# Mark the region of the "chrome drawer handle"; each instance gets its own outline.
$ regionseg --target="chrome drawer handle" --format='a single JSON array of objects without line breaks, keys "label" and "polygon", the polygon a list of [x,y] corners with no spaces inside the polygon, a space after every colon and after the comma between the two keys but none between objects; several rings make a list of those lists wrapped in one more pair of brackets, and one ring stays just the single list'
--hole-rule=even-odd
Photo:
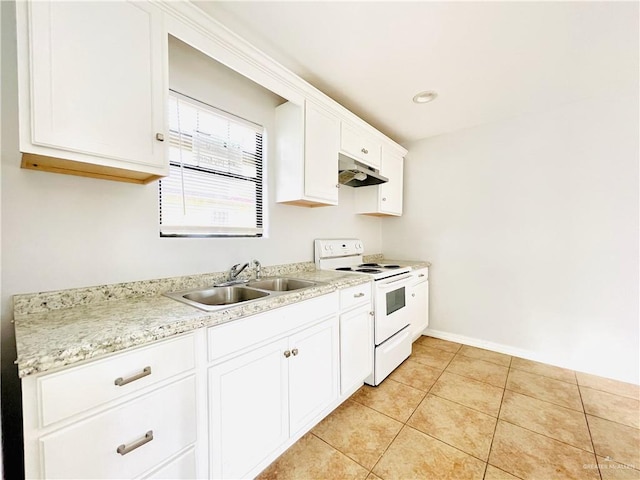
[{"label": "chrome drawer handle", "polygon": [[148,366],[143,369],[143,371],[137,374],[127,378],[120,377],[115,380],[114,384],[117,386],[123,386],[134,381],[138,380],[151,374],[151,368],[152,367]]},{"label": "chrome drawer handle", "polygon": [[125,444],[121,444],[117,449],[117,453],[124,456],[125,455],[153,440],[153,432],[154,431],[150,430],[145,433],[144,437],[134,442],[128,446]]},{"label": "chrome drawer handle", "polygon": [[291,351],[287,350],[284,352],[284,356],[287,358],[289,358],[291,355]]},{"label": "chrome drawer handle", "polygon": [[359,292],[361,293],[353,294],[354,298],[360,298],[365,296],[365,293]]},{"label": "chrome drawer handle", "polygon": [[368,154],[368,150],[366,148],[362,148],[361,151],[363,154]]},{"label": "chrome drawer handle", "polygon": [[297,356],[299,352],[297,348],[293,348],[291,352],[293,356]]},{"label": "chrome drawer handle", "polygon": [[425,274],[419,274],[418,277],[420,278],[425,276]]}]

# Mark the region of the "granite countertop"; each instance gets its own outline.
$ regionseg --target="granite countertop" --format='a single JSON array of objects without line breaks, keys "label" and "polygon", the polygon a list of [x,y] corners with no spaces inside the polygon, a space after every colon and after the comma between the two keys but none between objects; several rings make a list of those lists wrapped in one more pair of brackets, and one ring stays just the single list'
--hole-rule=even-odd
[{"label": "granite countertop", "polygon": [[[223,273],[112,285],[14,296],[14,315],[18,372],[21,377],[47,371],[152,342],[200,328],[213,326],[329,293],[339,289],[369,282],[368,276],[340,272],[315,270],[314,263],[305,263],[263,268],[264,276],[290,276],[324,283],[307,289],[286,293],[212,312],[204,311],[161,295],[165,292],[182,290],[215,283],[223,279]],[[428,262],[412,262],[413,268],[425,268]]]}]

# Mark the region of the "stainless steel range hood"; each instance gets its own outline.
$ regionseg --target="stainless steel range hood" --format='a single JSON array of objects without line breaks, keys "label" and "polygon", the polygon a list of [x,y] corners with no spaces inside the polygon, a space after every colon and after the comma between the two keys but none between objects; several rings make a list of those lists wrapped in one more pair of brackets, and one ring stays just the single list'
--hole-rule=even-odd
[{"label": "stainless steel range hood", "polygon": [[381,175],[377,169],[375,169],[342,154],[339,154],[339,183],[347,186],[358,187],[371,185],[375,185],[387,182],[389,179]]}]

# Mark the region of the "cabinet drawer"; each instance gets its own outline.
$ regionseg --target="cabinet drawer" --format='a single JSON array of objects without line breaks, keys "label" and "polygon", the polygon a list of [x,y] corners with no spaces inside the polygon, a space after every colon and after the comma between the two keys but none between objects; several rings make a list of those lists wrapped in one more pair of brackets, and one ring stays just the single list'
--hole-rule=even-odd
[{"label": "cabinet drawer", "polygon": [[184,449],[196,441],[196,396],[195,377],[191,376],[120,406],[46,436],[40,439],[45,478],[133,478],[142,474]]},{"label": "cabinet drawer", "polygon": [[371,302],[371,283],[369,282],[364,284],[340,290],[340,309],[345,310],[355,306]]},{"label": "cabinet drawer", "polygon": [[222,325],[209,328],[208,333],[208,342],[209,360],[213,361],[270,339],[274,339],[308,323],[336,313],[338,309],[338,303],[337,292],[318,297],[263,313],[240,319]]},{"label": "cabinet drawer", "polygon": [[144,477],[145,479],[154,480],[196,479],[196,460],[195,449],[192,448],[161,468],[149,475]]},{"label": "cabinet drawer", "polygon": [[423,268],[416,270],[412,271],[412,279],[414,283],[419,283],[428,280],[428,268]]},{"label": "cabinet drawer", "polygon": [[131,393],[185,371],[194,368],[194,335],[190,334],[176,339],[112,356],[108,358],[38,378],[37,385],[40,413],[40,425],[45,426],[91,408]]},{"label": "cabinet drawer", "polygon": [[381,162],[381,144],[374,139],[370,137],[365,133],[342,121],[341,128],[341,150],[353,157],[374,168],[380,168]]}]

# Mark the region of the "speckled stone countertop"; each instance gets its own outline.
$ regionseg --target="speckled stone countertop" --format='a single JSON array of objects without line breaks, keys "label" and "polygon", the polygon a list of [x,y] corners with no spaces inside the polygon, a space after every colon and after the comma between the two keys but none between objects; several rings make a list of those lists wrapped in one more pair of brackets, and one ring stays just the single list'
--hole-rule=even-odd
[{"label": "speckled stone countertop", "polygon": [[[206,312],[161,295],[162,293],[210,285],[224,280],[224,273],[217,273],[101,286],[14,296],[14,316],[16,339],[18,372],[20,377],[47,371],[152,342],[197,329],[216,325],[329,293],[339,289],[368,282],[370,278],[366,276],[341,272],[315,270],[313,262],[263,267],[263,276],[290,276],[324,283],[307,289],[286,293],[212,312]],[[415,269],[429,265],[424,262],[415,262]]]}]

